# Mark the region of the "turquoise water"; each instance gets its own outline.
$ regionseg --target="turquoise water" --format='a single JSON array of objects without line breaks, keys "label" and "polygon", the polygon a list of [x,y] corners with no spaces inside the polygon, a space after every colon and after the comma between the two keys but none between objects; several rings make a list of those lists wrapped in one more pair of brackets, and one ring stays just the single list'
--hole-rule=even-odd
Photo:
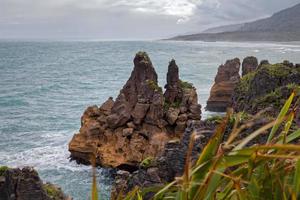
[{"label": "turquoise water", "polygon": [[[99,105],[110,96],[116,97],[119,91],[130,75],[133,65],[132,60],[136,52],[141,50],[147,51],[158,73],[160,85],[164,86],[168,62],[173,57],[176,61],[180,68],[180,75],[182,79],[193,83],[197,88],[200,104],[204,107],[219,64],[224,63],[226,59],[237,57],[242,58],[251,54],[261,59],[267,59],[271,62],[279,62],[286,59],[300,64],[300,44],[242,43],[236,43],[216,42],[218,43],[157,41],[155,42],[0,42],[0,165],[17,166],[34,166],[38,171],[43,179],[60,185],[65,192],[73,196],[75,200],[81,200],[88,199],[90,193],[91,177],[90,167],[78,165],[74,162],[69,162],[68,143],[72,136],[80,127],[80,117],[87,106],[95,104]],[[98,168],[98,181],[100,185],[103,199],[107,199],[109,193],[111,180],[108,170]],[[211,113],[204,112],[203,116],[205,117]]]}]

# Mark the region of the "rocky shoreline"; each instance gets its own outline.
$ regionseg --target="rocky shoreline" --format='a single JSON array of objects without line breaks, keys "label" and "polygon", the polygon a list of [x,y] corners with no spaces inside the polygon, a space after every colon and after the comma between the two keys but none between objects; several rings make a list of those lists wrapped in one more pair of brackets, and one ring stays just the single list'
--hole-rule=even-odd
[{"label": "rocky shoreline", "polygon": [[[95,105],[87,108],[81,118],[81,129],[73,137],[69,144],[70,158],[80,163],[89,164],[116,169],[115,178],[111,194],[112,199],[127,193],[137,186],[143,188],[161,186],[181,176],[184,168],[186,156],[192,134],[196,138],[192,147],[191,156],[193,163],[216,130],[216,126],[222,121],[222,116],[214,116],[201,120],[201,106],[198,102],[196,88],[190,83],[180,79],[180,69],[174,60],[169,61],[165,90],[160,87],[157,80],[158,76],[147,53],[138,51],[133,61],[134,67],[128,80],[123,87],[115,100],[111,96],[100,106]],[[273,120],[278,114],[285,101],[293,91],[300,91],[300,64],[294,64],[288,61],[271,65],[267,60],[258,61],[256,57],[250,56],[243,59],[242,64],[239,58],[231,59],[219,66],[207,103],[206,109],[210,111],[238,113],[239,119],[242,125],[251,122],[251,126],[241,132],[238,138],[244,138],[252,131]],[[43,183],[34,168],[13,169],[0,167],[0,199],[6,200],[17,199],[66,200],[71,198],[65,195],[60,188],[50,183]],[[291,129],[300,129],[300,111],[299,107],[294,106],[295,122],[291,125]],[[250,144],[257,144],[264,143],[267,138],[263,133]],[[227,138],[229,133],[234,127],[234,123],[230,121],[226,128],[223,140]],[[153,195],[150,191],[144,198],[149,200]]]},{"label": "rocky shoreline", "polygon": [[[299,90],[300,82],[300,68],[299,63],[295,65],[287,61],[274,65],[270,64],[266,61],[262,61],[259,66],[256,57],[247,57],[243,60],[242,69],[242,76],[239,75],[240,63],[238,58],[226,61],[226,64],[220,66],[216,77],[216,81],[211,90],[211,95],[208,101],[207,109],[224,112],[230,107],[234,108],[233,112],[237,113],[241,111],[240,122],[245,124],[251,122],[251,126],[240,133],[239,138],[242,139],[258,128],[271,121],[276,117],[284,103],[293,90]],[[185,159],[188,147],[192,134],[195,134],[197,139],[194,143],[192,154],[192,160],[195,160],[214,132],[223,117],[212,117],[195,123],[190,123],[183,135],[179,140],[173,140],[168,142],[165,146],[164,152],[155,159],[145,165],[141,165],[139,169],[132,173],[120,170],[117,173],[112,192],[113,197],[117,196],[120,192],[127,193],[137,186],[141,188],[160,186],[169,182],[182,175],[185,163]],[[262,135],[252,141],[249,145],[265,143],[267,139],[266,135]],[[295,108],[297,109],[295,120],[297,123],[292,125],[296,129],[300,127],[300,120],[299,108]],[[230,124],[226,129],[223,140],[226,140],[227,134],[231,132],[234,124]],[[261,98],[262,99],[258,109],[256,104],[251,101],[256,101]],[[259,82],[267,84],[262,90]],[[265,110],[262,115],[253,116],[263,110]],[[150,199],[152,193],[149,193],[145,199]],[[278,89],[281,93],[276,93]],[[248,91],[241,90],[246,88]],[[248,107],[253,104],[256,106]],[[220,98],[225,101],[219,101]],[[246,103],[245,100],[250,103]]]},{"label": "rocky shoreline", "polygon": [[[100,107],[95,106],[87,108],[82,117],[82,126],[79,133],[75,134],[69,145],[72,158],[81,163],[90,163],[91,157],[95,156],[97,165],[108,167],[112,167],[117,169],[115,180],[112,191],[112,198],[121,192],[126,193],[138,186],[142,188],[162,185],[173,180],[182,174],[187,148],[192,134],[196,134],[196,140],[193,149],[192,157],[196,158],[214,132],[217,125],[220,121],[220,117],[214,117],[201,121],[201,107],[198,103],[196,90],[190,83],[179,80],[179,69],[174,59],[170,61],[168,68],[166,89],[164,94],[157,82],[157,75],[148,55],[144,52],[138,52],[134,59],[134,68],[130,77],[115,101],[111,97]],[[280,108],[290,93],[299,87],[300,81],[300,69],[299,64],[293,64],[287,61],[273,65],[264,59],[259,65],[257,58],[250,56],[243,59],[242,68],[239,58],[235,58],[220,66],[210,93],[206,109],[211,111],[224,112],[229,108],[233,108],[233,112],[243,112],[243,120],[252,120],[252,127],[242,132],[239,137],[244,137],[256,128],[268,122],[278,114]],[[252,143],[263,143],[267,139],[262,135]],[[267,111],[257,118],[252,116],[263,109]],[[229,126],[227,132],[233,128]],[[295,117],[299,120],[299,114]]]}]

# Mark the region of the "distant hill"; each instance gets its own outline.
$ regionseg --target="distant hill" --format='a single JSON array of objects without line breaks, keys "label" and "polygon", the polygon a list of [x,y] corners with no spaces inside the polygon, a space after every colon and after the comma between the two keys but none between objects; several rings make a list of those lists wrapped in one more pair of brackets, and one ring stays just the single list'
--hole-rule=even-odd
[{"label": "distant hill", "polygon": [[217,27],[209,29],[201,33],[186,35],[177,36],[170,39],[173,40],[190,40],[213,41],[300,41],[300,3],[292,7],[285,9],[274,14],[270,17],[243,24],[237,24]]},{"label": "distant hill", "polygon": [[239,31],[242,27],[243,26],[245,25],[243,24],[234,24],[230,25],[227,25],[215,27],[204,30],[202,33],[215,33],[228,32]]}]

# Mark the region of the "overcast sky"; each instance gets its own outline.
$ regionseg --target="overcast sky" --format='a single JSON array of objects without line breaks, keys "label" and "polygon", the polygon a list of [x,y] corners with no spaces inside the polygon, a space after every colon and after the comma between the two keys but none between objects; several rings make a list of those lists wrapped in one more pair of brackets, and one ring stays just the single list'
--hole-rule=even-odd
[{"label": "overcast sky", "polygon": [[0,0],[0,38],[55,39],[97,39],[101,40],[110,39],[155,39],[162,38],[184,33],[190,33],[200,31],[215,26],[248,21],[269,16],[273,13],[280,10],[294,5],[300,2],[300,0]]}]

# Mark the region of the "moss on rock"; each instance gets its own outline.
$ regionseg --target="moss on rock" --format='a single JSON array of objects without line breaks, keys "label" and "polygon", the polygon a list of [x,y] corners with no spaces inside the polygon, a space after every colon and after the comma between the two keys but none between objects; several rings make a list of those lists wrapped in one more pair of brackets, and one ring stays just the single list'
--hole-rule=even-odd
[{"label": "moss on rock", "polygon": [[53,200],[60,200],[65,199],[64,196],[64,195],[61,189],[54,185],[50,183],[45,183],[47,184],[43,184],[43,188],[49,197]]},{"label": "moss on rock", "polygon": [[163,92],[161,87],[157,85],[159,84],[158,83],[152,80],[147,80],[147,83],[150,88],[154,91],[159,92],[162,94],[162,92]]},{"label": "moss on rock", "polygon": [[180,88],[185,89],[192,89],[193,88],[193,84],[186,81],[179,80],[180,82],[179,81],[180,87]]},{"label": "moss on rock", "polygon": [[154,159],[153,157],[149,157],[145,158],[140,164],[140,168],[141,167],[146,169],[152,166]]},{"label": "moss on rock", "polygon": [[300,83],[300,70],[292,66],[288,66],[281,63],[277,64],[266,64],[262,65],[259,69],[242,77],[235,89],[233,97],[233,105],[236,112],[245,111],[251,113],[256,113],[262,109],[269,107],[273,107],[273,114],[276,115],[288,96],[290,95],[293,90],[298,90]]}]

